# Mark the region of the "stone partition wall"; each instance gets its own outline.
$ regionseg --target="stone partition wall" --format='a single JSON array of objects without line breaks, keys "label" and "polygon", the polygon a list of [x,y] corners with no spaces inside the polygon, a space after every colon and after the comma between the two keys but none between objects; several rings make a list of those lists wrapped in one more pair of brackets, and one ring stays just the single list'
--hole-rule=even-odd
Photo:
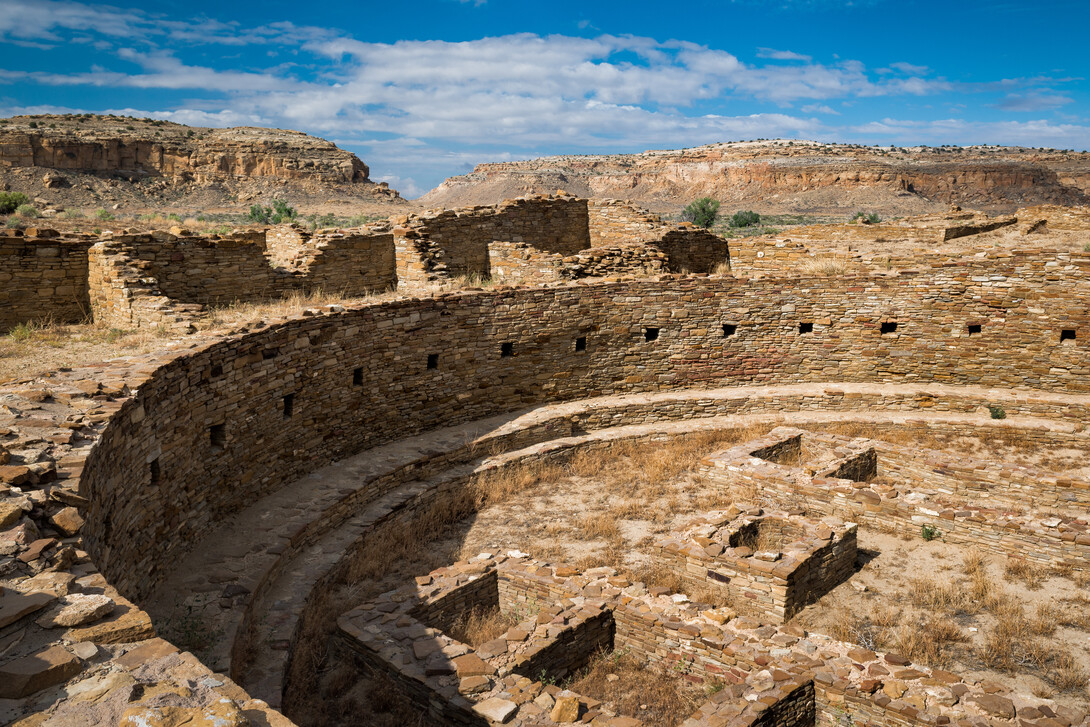
[{"label": "stone partition wall", "polygon": [[629,201],[612,199],[603,200],[593,199],[588,202],[590,243],[592,247],[603,248],[657,240],[660,236],[665,224],[660,216],[642,208]]},{"label": "stone partition wall", "polygon": [[678,533],[672,533],[654,545],[655,556],[693,588],[699,590],[710,589],[721,592],[738,612],[750,615],[769,623],[785,623],[808,604],[814,602],[852,575],[857,552],[857,525],[833,519],[821,522],[781,512],[762,512],[759,507],[741,515],[736,508],[729,512],[704,513],[696,524]]},{"label": "stone partition wall", "polygon": [[0,335],[20,324],[33,321],[42,322],[76,323],[85,320],[91,312],[87,281],[89,241],[63,238],[53,231],[28,229],[25,236],[6,230],[0,236]]},{"label": "stone partition wall", "polygon": [[[813,286],[802,280],[749,282],[723,278],[642,281],[443,296],[370,305],[327,316],[305,318],[193,350],[157,370],[112,422],[88,460],[81,486],[90,502],[86,535],[89,550],[111,579],[130,594],[146,594],[183,551],[209,527],[253,499],[347,454],[435,428],[517,410],[543,402],[663,389],[824,381],[977,383],[1067,392],[1088,391],[1086,281],[1079,275],[1028,278],[1025,271],[964,266],[930,276],[908,275],[885,279],[851,279]],[[798,321],[825,316],[836,322],[823,334],[798,334]],[[965,320],[986,320],[983,337],[958,336]],[[880,322],[898,320],[897,332],[882,334]],[[1061,330],[1076,330],[1081,337],[1060,343]],[[726,336],[724,320],[741,322]]]},{"label": "stone partition wall", "polygon": [[[290,268],[275,267],[267,252],[264,232],[205,237],[160,232],[114,236],[94,245],[91,249],[89,279],[91,305],[96,321],[119,327],[137,327],[186,321],[182,314],[201,311],[196,306],[265,301],[283,297],[291,293],[323,290],[358,296],[395,287],[392,235],[378,229],[361,232],[328,233],[308,238],[306,247],[290,261]],[[279,250],[282,255],[287,244],[282,242]]]},{"label": "stone partition wall", "polygon": [[664,222],[661,217],[627,201],[613,200],[591,200],[588,207],[591,247],[605,249],[646,247],[665,256],[667,272],[706,273],[714,272],[721,266],[729,270],[730,256],[726,239],[687,223],[671,224]]}]

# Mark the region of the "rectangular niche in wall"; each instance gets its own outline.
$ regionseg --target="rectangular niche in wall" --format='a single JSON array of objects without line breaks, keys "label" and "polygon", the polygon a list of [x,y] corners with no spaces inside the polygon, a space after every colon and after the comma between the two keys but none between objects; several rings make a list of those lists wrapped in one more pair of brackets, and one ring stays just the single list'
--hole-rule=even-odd
[{"label": "rectangular niche in wall", "polygon": [[582,352],[586,351],[587,344],[587,340],[585,336],[576,338],[575,343],[575,352]]},{"label": "rectangular niche in wall", "polygon": [[434,353],[427,356],[426,368],[430,370],[434,370],[438,368],[439,358],[439,354]]},{"label": "rectangular niche in wall", "polygon": [[1076,329],[1061,329],[1060,342],[1068,341],[1072,341],[1076,340]]},{"label": "rectangular niche in wall", "polygon": [[645,341],[649,342],[657,340],[659,336],[660,329],[656,327],[648,327],[644,329],[644,335]]},{"label": "rectangular niche in wall", "polygon": [[737,324],[723,324],[722,329],[723,337],[729,337],[734,335],[737,331]]},{"label": "rectangular niche in wall", "polygon": [[510,357],[514,355],[514,342],[505,342],[501,344],[501,357]]},{"label": "rectangular niche in wall", "polygon": [[282,406],[283,418],[286,419],[293,417],[294,407],[294,394],[286,394],[282,400]]},{"label": "rectangular niche in wall", "polygon": [[209,434],[211,447],[214,452],[223,450],[226,445],[226,433],[225,424],[221,423],[209,427]]},{"label": "rectangular niche in wall", "polygon": [[891,334],[896,332],[898,328],[898,323],[895,321],[889,321],[880,323],[880,334]]},{"label": "rectangular niche in wall", "polygon": [[813,328],[814,324],[811,322],[801,322],[798,329],[800,334],[808,334],[813,332]]},{"label": "rectangular niche in wall", "polygon": [[150,462],[149,468],[150,474],[150,481],[152,485],[156,485],[160,483],[161,479],[161,469],[159,459],[157,458]]},{"label": "rectangular niche in wall", "polygon": [[967,329],[968,335],[972,336],[981,334],[982,330],[982,324],[968,324]]},{"label": "rectangular niche in wall", "polygon": [[363,386],[363,367],[358,367],[353,370],[353,375],[352,380],[353,386]]}]

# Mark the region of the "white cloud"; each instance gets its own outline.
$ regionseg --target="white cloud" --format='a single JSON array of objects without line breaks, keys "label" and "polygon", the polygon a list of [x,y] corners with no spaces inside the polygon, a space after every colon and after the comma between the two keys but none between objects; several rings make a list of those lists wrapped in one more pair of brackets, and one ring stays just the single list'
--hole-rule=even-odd
[{"label": "white cloud", "polygon": [[811,56],[805,55],[790,51],[759,47],[757,53],[757,57],[775,60],[783,60],[804,61],[808,62],[812,60]]},{"label": "white cloud", "polygon": [[827,105],[821,104],[810,104],[802,107],[801,110],[806,113],[817,113],[833,115],[840,115],[840,113]]}]

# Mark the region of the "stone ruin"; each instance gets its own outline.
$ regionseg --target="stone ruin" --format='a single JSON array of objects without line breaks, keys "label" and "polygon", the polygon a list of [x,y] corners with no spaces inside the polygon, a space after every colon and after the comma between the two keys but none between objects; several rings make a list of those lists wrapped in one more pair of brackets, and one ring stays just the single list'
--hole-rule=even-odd
[{"label": "stone ruin", "polygon": [[[212,306],[273,301],[297,293],[323,291],[351,298],[467,278],[471,283],[491,278],[504,282],[554,283],[592,277],[643,276],[673,272],[711,273],[729,271],[729,252],[725,239],[690,225],[668,225],[656,217],[621,202],[599,203],[562,194],[515,199],[497,205],[410,216],[357,229],[310,232],[294,224],[206,237],[175,226],[169,231],[66,236],[49,229],[0,230],[0,331],[28,321],[47,319],[63,322],[93,321],[119,329],[154,327],[185,331]],[[639,234],[630,234],[631,220],[638,220]]]},{"label": "stone ruin", "polygon": [[[582,667],[596,648],[621,646],[694,682],[721,685],[693,715],[679,715],[684,725],[874,725],[882,727],[1085,727],[1088,714],[1062,696],[1049,699],[804,630],[791,616],[851,573],[858,532],[873,528],[917,536],[922,526],[940,527],[946,539],[1032,564],[1085,573],[1090,552],[1090,481],[1074,472],[948,454],[822,431],[832,418],[923,437],[1013,433],[1042,448],[1087,448],[1090,402],[1088,252],[1038,247],[967,254],[939,250],[913,270],[816,279],[785,269],[752,276],[667,275],[630,279],[577,279],[546,286],[457,291],[377,301],[271,322],[260,330],[187,338],[189,345],[2,384],[0,397],[0,719],[23,727],[80,724],[290,725],[302,685],[293,681],[293,666],[307,650],[391,676],[433,724],[549,724],[571,722],[630,727],[640,720],[552,683]],[[702,513],[646,553],[683,577],[685,594],[664,591],[604,569],[581,570],[531,554],[501,551],[447,566],[332,617],[337,627],[329,643],[309,643],[305,623],[324,614],[324,598],[395,531],[414,527],[443,499],[465,495],[473,477],[631,442],[647,447],[671,438],[754,425],[775,426],[769,433],[706,457],[698,474],[720,487],[753,493],[733,508]],[[529,244],[500,209],[401,222],[389,229],[274,243],[278,275],[313,274],[341,245],[371,257],[380,238],[396,270],[398,239],[412,240],[414,275],[469,274],[498,248]],[[48,299],[78,284],[82,248],[126,250],[117,290],[155,289],[171,300],[171,265],[251,243],[173,239],[82,241],[71,247],[40,237],[3,237],[4,271]],[[514,608],[522,618],[501,637],[472,649],[449,636],[451,619],[477,603]],[[538,248],[568,266],[589,253],[660,232],[655,221],[605,204],[597,214],[617,213],[617,231],[576,249]],[[462,223],[492,227],[473,253],[437,236]],[[161,636],[197,630],[207,638],[198,657]],[[700,601],[708,591],[729,597],[729,609]],[[551,197],[555,215],[584,202]],[[368,274],[348,272],[345,279],[369,288]]]}]

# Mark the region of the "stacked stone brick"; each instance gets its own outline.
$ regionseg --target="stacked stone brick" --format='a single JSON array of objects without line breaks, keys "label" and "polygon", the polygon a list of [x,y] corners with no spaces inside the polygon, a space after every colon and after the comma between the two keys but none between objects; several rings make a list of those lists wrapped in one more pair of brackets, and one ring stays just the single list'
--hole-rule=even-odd
[{"label": "stacked stone brick", "polygon": [[73,323],[87,319],[90,313],[87,273],[89,241],[61,236],[53,230],[31,228],[26,230],[0,230],[0,335],[22,323],[35,322],[41,323],[50,322]]},{"label": "stacked stone brick", "polygon": [[[722,592],[736,610],[771,623],[785,623],[806,606],[851,577],[856,557],[856,525],[831,519],[822,523],[785,512],[764,512],[758,507],[740,515],[735,508],[731,511],[704,514],[696,525],[656,543],[654,552],[693,589],[711,589]],[[761,549],[762,537],[773,534],[769,540],[780,541],[774,549]]]}]

